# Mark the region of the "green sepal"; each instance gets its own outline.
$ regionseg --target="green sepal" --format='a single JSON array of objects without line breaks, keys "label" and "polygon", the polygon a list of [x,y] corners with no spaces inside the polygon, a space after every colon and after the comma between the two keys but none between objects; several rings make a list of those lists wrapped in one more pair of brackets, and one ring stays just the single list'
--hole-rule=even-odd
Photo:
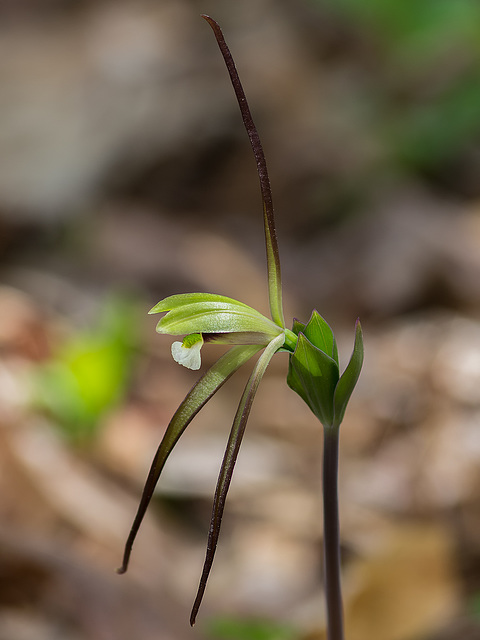
[{"label": "green sepal", "polygon": [[256,345],[234,346],[218,360],[195,384],[177,409],[166,430],[155,455],[149,472],[138,509],[128,538],[125,547],[122,565],[118,572],[125,573],[127,569],[133,544],[150,502],[162,470],[171,452],[187,427],[200,410],[227,380],[245,363],[262,348]]},{"label": "green sepal", "polygon": [[190,622],[193,627],[202,600],[215,555],[227,495],[232,478],[237,458],[254,398],[262,378],[273,355],[281,348],[283,336],[279,335],[267,346],[257,362],[243,392],[233,423],[219,475],[215,492],[205,560],[203,570],[194,604],[191,613]]},{"label": "green sepal", "polygon": [[356,333],[353,351],[349,362],[344,372],[340,378],[336,387],[334,395],[334,419],[333,426],[338,428],[342,422],[348,402],[355,387],[359,377],[363,363],[364,356],[363,335],[359,319],[356,323]]},{"label": "green sepal", "polygon": [[[288,385],[303,398],[312,411],[325,426],[331,426],[334,419],[334,392],[339,379],[339,371],[337,362],[324,351],[313,345],[304,334],[300,333],[298,337],[297,344],[294,354],[290,357],[289,370],[287,378]],[[315,332],[315,327],[311,332]]]}]

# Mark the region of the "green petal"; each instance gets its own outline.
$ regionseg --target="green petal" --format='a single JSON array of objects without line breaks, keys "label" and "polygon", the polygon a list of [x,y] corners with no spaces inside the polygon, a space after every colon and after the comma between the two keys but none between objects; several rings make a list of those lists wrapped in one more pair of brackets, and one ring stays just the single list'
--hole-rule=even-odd
[{"label": "green petal", "polygon": [[357,320],[356,327],[356,333],[353,351],[349,362],[336,387],[334,397],[334,407],[335,411],[334,420],[334,426],[338,428],[342,422],[348,402],[355,387],[359,377],[363,363],[364,355],[363,336],[361,326],[359,320]]},{"label": "green petal", "polygon": [[190,304],[206,302],[232,303],[238,306],[243,306],[250,310],[249,306],[234,299],[228,297],[215,294],[205,293],[186,293],[184,294],[178,294],[167,297],[156,304],[149,312],[149,314],[153,314],[168,311]]},{"label": "green petal", "polygon": [[270,342],[258,360],[245,388],[237,410],[228,441],[217,484],[214,500],[205,561],[196,598],[191,613],[190,622],[193,627],[204,594],[208,578],[213,562],[219,535],[227,495],[238,454],[245,430],[252,404],[260,382],[273,355],[283,345],[283,336],[279,336]]},{"label": "green petal", "polygon": [[331,426],[334,418],[334,408],[333,401],[335,389],[339,378],[338,366],[334,359],[327,355],[324,351],[316,348],[307,338],[301,332],[298,337],[297,344],[294,354],[290,358],[290,365],[286,383],[301,396],[324,426]]},{"label": "green petal", "polygon": [[282,331],[280,327],[252,308],[237,302],[217,301],[204,301],[187,304],[170,310],[157,324],[157,332],[170,335],[180,335],[194,333],[208,333],[251,332],[264,334],[265,338],[263,344],[267,343]]},{"label": "green petal", "polygon": [[237,344],[235,345],[247,344],[251,345],[256,344],[264,346],[268,341],[266,334],[264,333],[251,331],[247,332],[239,332],[217,333],[206,333],[202,334],[205,343],[208,344]]},{"label": "green petal", "polygon": [[182,402],[172,418],[168,426],[152,463],[133,524],[132,528],[126,543],[122,565],[118,572],[123,574],[127,569],[132,547],[142,521],[165,463],[172,450],[190,422],[206,403],[226,381],[226,380],[256,353],[262,348],[258,346],[238,346],[231,349],[214,364],[194,386]]}]

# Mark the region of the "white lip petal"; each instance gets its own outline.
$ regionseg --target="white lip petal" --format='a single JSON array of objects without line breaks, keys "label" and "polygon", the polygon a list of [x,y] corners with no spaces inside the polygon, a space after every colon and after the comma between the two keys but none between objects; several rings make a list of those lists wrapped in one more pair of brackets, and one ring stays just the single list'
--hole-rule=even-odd
[{"label": "white lip petal", "polygon": [[172,356],[175,361],[185,367],[192,370],[198,370],[201,365],[201,348],[203,344],[203,341],[199,341],[190,347],[185,347],[182,342],[174,342],[171,347]]}]

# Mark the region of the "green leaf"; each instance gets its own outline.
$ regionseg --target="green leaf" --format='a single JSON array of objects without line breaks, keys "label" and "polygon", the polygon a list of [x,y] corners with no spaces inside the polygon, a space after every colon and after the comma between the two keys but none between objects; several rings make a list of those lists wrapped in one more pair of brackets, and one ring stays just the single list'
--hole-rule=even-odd
[{"label": "green leaf", "polygon": [[334,418],[334,426],[338,428],[342,422],[348,402],[355,387],[359,377],[363,363],[364,355],[363,336],[361,326],[359,320],[356,321],[356,333],[353,351],[349,362],[344,372],[340,378],[334,394],[334,405],[335,409]]},{"label": "green leaf", "polygon": [[254,398],[270,360],[283,343],[283,335],[279,335],[269,343],[258,360],[243,392],[233,423],[219,475],[214,499],[205,560],[199,586],[189,622],[193,627],[203,597],[215,554],[227,495],[239,451]]},{"label": "green leaf", "polygon": [[300,332],[294,354],[290,358],[290,368],[286,383],[305,400],[313,412],[325,426],[331,426],[334,418],[334,408],[333,401],[335,389],[339,376],[338,366],[334,359],[316,347]]},{"label": "green leaf", "polygon": [[124,573],[127,569],[132,547],[142,521],[152,497],[161,472],[168,457],[181,436],[194,417],[206,403],[226,381],[234,373],[257,352],[262,348],[255,345],[233,347],[216,362],[196,383],[177,409],[168,426],[152,463],[142,495],[140,503],[125,548],[122,566],[117,572]]}]

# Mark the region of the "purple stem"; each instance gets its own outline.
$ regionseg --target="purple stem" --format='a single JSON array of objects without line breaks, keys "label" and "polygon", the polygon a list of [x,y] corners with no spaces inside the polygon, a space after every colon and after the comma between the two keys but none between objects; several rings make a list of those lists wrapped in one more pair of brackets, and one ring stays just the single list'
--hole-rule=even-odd
[{"label": "purple stem", "polygon": [[324,427],[323,478],[324,541],[324,561],[328,640],[344,640],[343,621],[343,613],[340,570],[340,546],[339,523],[338,492],[339,428]]}]

